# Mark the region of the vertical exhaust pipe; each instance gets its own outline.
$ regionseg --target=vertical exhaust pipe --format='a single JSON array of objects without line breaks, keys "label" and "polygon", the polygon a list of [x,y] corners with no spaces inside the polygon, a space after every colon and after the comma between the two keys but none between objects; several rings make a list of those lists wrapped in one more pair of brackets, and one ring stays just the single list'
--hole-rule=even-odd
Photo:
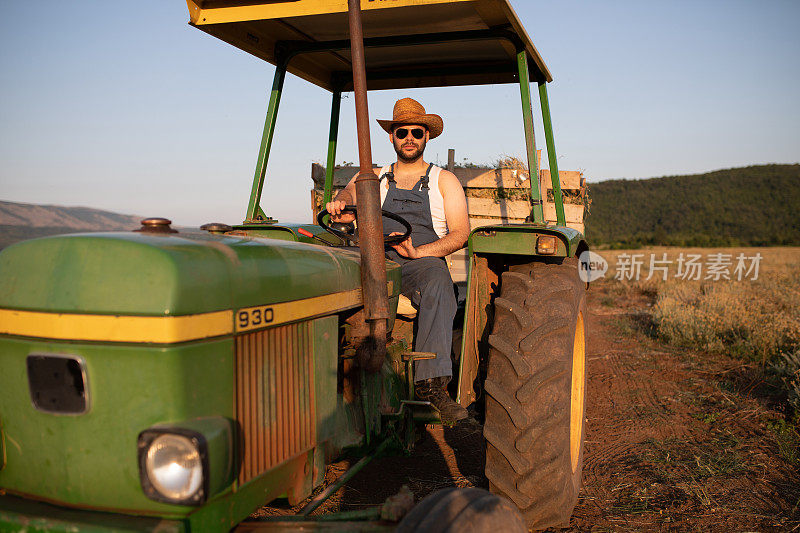
[{"label": "vertical exhaust pipe", "polygon": [[348,0],[348,9],[358,144],[360,171],[355,181],[358,210],[359,237],[361,260],[361,279],[366,321],[369,326],[369,340],[370,353],[366,366],[367,371],[376,372],[381,368],[385,357],[386,349],[387,324],[389,316],[386,267],[384,253],[383,234],[378,177],[374,174],[372,161],[366,77],[360,0]]}]

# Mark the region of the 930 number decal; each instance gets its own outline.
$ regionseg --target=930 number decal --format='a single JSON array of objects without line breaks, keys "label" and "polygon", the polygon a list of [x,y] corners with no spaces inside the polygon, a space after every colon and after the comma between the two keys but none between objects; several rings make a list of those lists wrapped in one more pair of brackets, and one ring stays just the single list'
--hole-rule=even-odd
[{"label": "930 number decal", "polygon": [[274,311],[272,307],[268,306],[260,306],[251,308],[239,310],[236,316],[236,332],[262,327],[269,324],[274,321]]}]

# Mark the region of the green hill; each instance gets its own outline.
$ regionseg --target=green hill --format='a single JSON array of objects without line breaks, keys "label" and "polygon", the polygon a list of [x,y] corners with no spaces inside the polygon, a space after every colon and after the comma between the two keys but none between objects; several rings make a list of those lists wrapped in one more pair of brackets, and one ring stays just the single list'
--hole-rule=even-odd
[{"label": "green hill", "polygon": [[721,170],[698,175],[676,176],[635,180],[610,180],[590,185],[591,206],[586,222],[587,239],[593,246],[634,247],[649,245],[699,246],[800,245],[800,164],[786,165],[773,164]]}]

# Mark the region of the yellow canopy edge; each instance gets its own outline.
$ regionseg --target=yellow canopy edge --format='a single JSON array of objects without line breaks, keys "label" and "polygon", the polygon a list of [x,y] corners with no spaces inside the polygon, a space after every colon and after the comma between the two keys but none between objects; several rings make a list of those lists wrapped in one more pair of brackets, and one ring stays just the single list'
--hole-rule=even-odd
[{"label": "yellow canopy edge", "polygon": [[[551,75],[508,0],[361,0],[368,85],[369,90],[505,83],[517,82],[517,48],[527,51],[531,80],[552,82]],[[347,10],[347,0],[187,0],[191,25],[270,63],[288,62],[287,71],[330,91],[352,89]]]}]

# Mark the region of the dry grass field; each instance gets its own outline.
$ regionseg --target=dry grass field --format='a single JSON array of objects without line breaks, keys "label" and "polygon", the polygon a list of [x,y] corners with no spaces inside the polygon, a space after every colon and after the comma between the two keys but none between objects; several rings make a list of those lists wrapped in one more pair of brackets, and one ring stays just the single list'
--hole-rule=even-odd
[{"label": "dry grass field", "polygon": [[[616,250],[599,252],[609,263],[609,269],[603,281],[610,293],[622,295],[638,293],[651,298],[647,310],[639,324],[646,332],[671,345],[725,354],[756,365],[783,386],[786,401],[800,412],[800,247],[748,248],[677,248],[657,247],[637,250]],[[635,269],[640,260],[639,273]]]},{"label": "dry grass field", "polygon": [[[605,277],[590,286],[590,352],[586,455],[583,492],[571,523],[573,531],[800,531],[800,353],[800,248],[657,248],[599,251],[610,264]],[[739,254],[746,258],[760,254],[759,273],[734,274]],[[688,260],[693,257],[702,270],[686,275]],[[638,280],[635,266],[641,260]]]}]

